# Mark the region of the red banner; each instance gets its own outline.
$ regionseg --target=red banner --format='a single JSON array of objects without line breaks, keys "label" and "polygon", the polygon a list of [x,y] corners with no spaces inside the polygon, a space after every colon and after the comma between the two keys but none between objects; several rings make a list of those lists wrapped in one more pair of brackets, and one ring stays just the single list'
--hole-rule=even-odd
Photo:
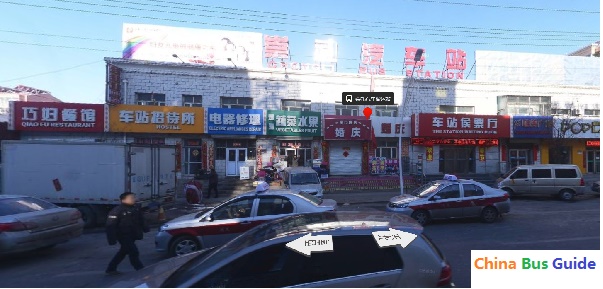
[{"label": "red banner", "polygon": [[14,130],[25,131],[41,131],[64,132],[104,132],[104,116],[105,110],[103,104],[89,104],[69,103],[47,102],[20,102],[14,102],[12,123],[14,123]]},{"label": "red banner", "polygon": [[422,113],[414,115],[412,119],[413,133],[413,137],[437,137],[448,138],[452,135],[462,138],[510,138],[510,117],[499,115],[477,115],[455,114]]},{"label": "red banner", "polygon": [[363,117],[347,116],[325,116],[324,123],[324,140],[366,140],[370,142],[372,130],[371,121]]}]

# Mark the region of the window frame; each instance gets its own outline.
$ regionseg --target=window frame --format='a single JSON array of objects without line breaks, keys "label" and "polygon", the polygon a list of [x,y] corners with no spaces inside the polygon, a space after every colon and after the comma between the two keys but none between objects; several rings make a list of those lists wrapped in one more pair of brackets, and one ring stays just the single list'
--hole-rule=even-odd
[{"label": "window frame", "polygon": [[[438,107],[438,111],[439,113],[448,114],[475,114],[475,106],[466,106],[446,105],[439,105]],[[465,108],[469,108],[466,112],[461,110]],[[447,108],[451,108],[452,109],[447,109]]]},{"label": "window frame", "polygon": [[[251,97],[231,97],[221,96],[220,99],[220,108],[239,109],[253,109],[253,98]],[[225,102],[225,100],[229,100]],[[234,103],[229,103],[232,102]]]},{"label": "window frame", "polygon": [[135,104],[139,105],[154,106],[165,106],[166,100],[166,95],[161,93],[153,93],[139,92],[135,92]]},{"label": "window frame", "polygon": [[[552,175],[553,175],[552,169],[548,168],[532,168],[531,171],[531,178],[536,179],[552,179]],[[548,171],[549,173],[548,177],[535,176],[535,171]]]},{"label": "window frame", "polygon": [[[288,197],[280,196],[273,195],[271,196],[259,196],[258,199],[258,206],[256,215],[257,217],[272,216],[278,216],[291,214],[295,213],[295,206],[291,199],[287,198]],[[287,201],[291,206],[291,212],[282,213],[276,214],[260,214],[262,207],[261,209],[262,203],[263,205],[262,200],[272,200],[274,201],[268,203],[268,204],[273,205],[275,204],[274,200],[281,200],[281,204],[279,205],[285,206]]]},{"label": "window frame", "polygon": [[[461,198],[461,193],[460,184],[449,184],[439,190],[434,196],[439,196],[441,201],[442,200],[455,199]],[[458,187],[457,188],[458,196],[454,197],[449,197],[445,198],[440,195],[440,194],[444,193],[448,193],[443,191],[453,187],[454,186]]]},{"label": "window frame", "polygon": [[[514,171],[509,177],[509,179],[529,179],[529,174],[528,169],[518,169]],[[514,176],[520,171],[525,171],[525,178],[518,178]]]},{"label": "window frame", "polygon": [[[346,116],[359,116],[360,106],[356,105],[344,105],[340,103],[336,103],[334,108],[335,110],[335,115]],[[344,109],[345,110],[350,110],[350,114],[343,114]]]},{"label": "window frame", "polygon": [[[281,99],[281,110],[286,111],[311,111],[311,101],[309,100],[286,99],[285,99]],[[285,105],[285,102],[294,102],[295,105]]]},{"label": "window frame", "polygon": [[[575,168],[555,168],[554,170],[555,178],[562,179],[574,179],[578,178],[579,175]],[[559,176],[558,171],[573,171],[574,176],[572,177],[563,177]]]},{"label": "window frame", "polygon": [[[463,197],[480,197],[485,196],[485,192],[481,186],[474,184],[462,184],[463,190]],[[481,192],[481,194],[477,194],[468,196],[466,193],[468,191],[466,188],[466,186],[473,186],[474,190],[473,191],[478,193]]]},{"label": "window frame", "polygon": [[[202,95],[182,94],[182,105],[188,107],[203,107],[203,97]],[[193,101],[188,101],[187,102],[187,98],[192,98]],[[189,100],[191,100],[191,99],[188,99]]]}]

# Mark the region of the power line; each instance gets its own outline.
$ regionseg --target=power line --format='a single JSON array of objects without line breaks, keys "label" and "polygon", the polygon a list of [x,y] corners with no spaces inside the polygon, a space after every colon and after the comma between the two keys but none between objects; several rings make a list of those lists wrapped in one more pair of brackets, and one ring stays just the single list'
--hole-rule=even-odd
[{"label": "power line", "polygon": [[464,3],[466,2],[441,1],[435,0],[408,0],[410,1],[427,3],[438,4],[452,5],[463,6],[470,6],[488,8],[504,9],[523,10],[535,11],[544,12],[553,12],[574,13],[599,14],[599,11],[591,11],[583,10],[567,9],[545,8],[537,7],[515,6],[494,5],[490,4]]},{"label": "power line", "polygon": [[[415,39],[395,38],[357,35],[351,35],[328,33],[319,33],[297,30],[291,30],[271,28],[260,28],[252,26],[245,26],[226,24],[219,24],[197,21],[180,20],[167,18],[124,14],[101,11],[95,11],[65,7],[49,6],[36,4],[18,3],[10,1],[0,1],[2,3],[28,7],[43,8],[66,11],[97,14],[113,16],[129,17],[136,18],[184,23],[189,23],[214,26],[225,27],[239,28],[257,30],[265,30],[279,32],[286,32],[303,34],[327,36],[338,37],[383,40],[406,41],[425,42],[430,42],[456,44],[492,45],[511,46],[527,46],[550,47],[574,47],[577,45],[563,44],[540,44],[518,43],[498,43],[476,42],[457,41],[437,40],[433,40],[427,41],[423,39]],[[138,11],[142,10],[153,11],[148,9],[132,8]],[[102,5],[87,3],[89,5],[100,6]],[[69,1],[61,1],[65,3]],[[187,13],[179,13],[185,15]],[[195,16],[194,14],[187,16]]]},{"label": "power line", "polygon": [[105,61],[93,61],[95,62],[91,62],[78,65],[70,67],[57,70],[50,71],[21,77],[10,79],[5,80],[1,80],[0,82],[9,82],[14,81],[31,78],[39,76],[57,73],[74,69],[94,64],[99,63]]},{"label": "power line", "polygon": [[[401,29],[399,25],[395,27],[391,26],[385,27],[377,25],[371,25],[372,28],[385,29],[377,31],[370,29],[353,28],[331,27],[325,27],[321,25],[309,24],[299,24],[301,23],[292,24],[290,18],[276,17],[268,15],[252,15],[252,14],[228,11],[228,15],[260,17],[260,19],[253,19],[239,18],[202,14],[185,13],[183,14],[213,18],[217,18],[252,22],[256,22],[272,24],[301,26],[315,28],[360,31],[374,33],[376,32],[390,34],[418,35],[444,37],[461,37],[494,39],[517,40],[518,36],[514,35],[510,37],[505,33],[501,31],[479,31],[475,32],[467,30],[457,31],[463,33],[484,34],[486,35],[465,35],[453,34],[429,33],[404,30],[400,31],[395,31]],[[184,12],[165,11],[166,8],[190,11],[199,11],[213,13],[227,13],[219,11],[195,8],[188,5],[184,7],[175,7],[171,5],[184,5],[182,4],[166,1],[154,1],[155,3],[144,3],[128,1],[106,0],[104,2],[122,3],[132,5],[149,6],[161,8],[163,10],[147,10],[155,12],[180,14]],[[530,40],[545,41],[564,41],[591,42],[591,39],[580,39],[575,37],[583,36],[583,34],[558,35],[544,35],[537,33],[525,33],[517,35],[525,36],[556,37],[573,37],[572,39],[564,38],[538,38],[530,37]],[[63,0],[55,0],[53,1],[96,6],[101,4],[91,4],[86,2]],[[113,5],[106,5],[107,7],[138,10],[138,8]],[[289,22],[283,22],[263,20],[267,18],[274,18],[287,20]],[[299,21],[315,23],[317,21],[300,20],[295,21]],[[168,2],[169,5],[156,4],[162,2]],[[443,29],[424,29],[427,30],[435,30],[441,32]],[[207,5],[192,5],[215,8]],[[401,24],[410,28],[412,24]],[[350,24],[338,22],[339,25],[348,25]],[[259,12],[268,14],[268,12]],[[507,37],[501,36],[502,35],[507,35]]]},{"label": "power line", "polygon": [[[19,45],[39,46],[70,49],[85,50],[91,50],[105,52],[120,53],[123,51],[95,48],[75,46],[57,45],[45,43],[31,43],[11,41],[0,40],[0,43],[14,44]],[[38,33],[21,31],[11,30],[0,30],[0,33],[10,33],[19,34],[38,35],[50,37],[69,38],[85,40],[99,41],[118,42],[118,40],[114,40],[99,38],[93,38],[76,36],[56,34]],[[488,65],[488,67],[517,69],[544,68],[540,66],[517,66],[495,65]],[[403,65],[406,61],[402,60],[385,60],[382,62],[387,63]],[[360,61],[360,58],[352,58],[338,57],[338,60],[356,61]],[[298,57],[301,58],[311,58],[314,56],[290,54],[292,58]],[[599,70],[595,68],[583,67],[577,67],[572,69],[589,70]],[[441,65],[443,62],[424,62],[429,65]],[[350,70],[353,69],[358,69],[358,67],[340,67],[338,68]],[[545,72],[536,74],[549,75],[555,75],[554,73]],[[388,69],[394,71],[398,71],[398,69]],[[434,72],[434,69],[429,70]]]},{"label": "power line", "polygon": [[[458,29],[477,30],[477,31],[462,31],[460,32],[494,34],[505,32],[533,32],[525,35],[530,35],[541,36],[546,33],[567,34],[571,36],[578,34],[598,36],[599,32],[569,31],[547,30],[534,30],[516,29],[494,28],[473,27],[463,26],[449,26],[409,23],[390,22],[382,21],[370,21],[374,25],[361,23],[356,19],[339,18],[315,16],[304,15],[247,9],[242,9],[231,7],[203,5],[197,3],[187,4],[178,2],[163,0],[152,0],[151,3],[164,3],[172,5],[177,5],[184,6],[183,9],[190,9],[191,7],[199,7],[226,10],[227,13],[233,14],[232,11],[249,12],[263,15],[255,17],[269,18],[285,20],[291,20],[292,17],[301,18],[295,20],[315,23],[319,20],[331,24],[356,26],[377,28],[398,29],[404,29],[400,27],[414,28],[421,27],[421,29],[438,31],[454,29]],[[349,22],[349,23],[326,21],[324,20],[331,20]],[[174,8],[171,6],[162,6],[168,8]],[[236,15],[250,15],[248,14],[234,14]],[[280,14],[282,17],[275,16]],[[391,25],[385,27],[382,25]],[[548,36],[556,36],[554,35],[545,35]],[[111,0],[104,0],[115,2]]]}]

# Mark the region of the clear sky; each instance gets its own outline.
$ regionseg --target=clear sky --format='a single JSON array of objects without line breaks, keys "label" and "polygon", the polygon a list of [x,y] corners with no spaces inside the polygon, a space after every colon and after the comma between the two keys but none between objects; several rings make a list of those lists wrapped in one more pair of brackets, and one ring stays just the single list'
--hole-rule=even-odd
[{"label": "clear sky", "polygon": [[358,68],[361,42],[385,44],[384,58],[387,74],[402,74],[404,46],[424,47],[427,52],[427,69],[440,70],[445,64],[445,48],[460,48],[468,53],[468,69],[474,63],[474,50],[496,50],[559,54],[567,54],[598,40],[600,31],[599,1],[593,0],[482,0],[382,0],[376,1],[340,0],[306,0],[300,1],[248,0],[58,0],[0,0],[0,86],[12,87],[21,84],[50,91],[65,102],[104,103],[105,87],[105,70],[104,57],[121,57],[121,35],[123,22],[196,28],[246,31],[289,37],[292,60],[299,62],[312,62],[313,40],[331,38],[339,43],[339,58],[338,71],[355,73]]}]

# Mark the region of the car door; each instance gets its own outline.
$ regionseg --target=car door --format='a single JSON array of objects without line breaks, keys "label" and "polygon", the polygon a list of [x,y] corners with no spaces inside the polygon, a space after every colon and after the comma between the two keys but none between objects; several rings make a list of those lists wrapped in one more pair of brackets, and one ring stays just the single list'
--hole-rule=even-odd
[{"label": "car door", "polygon": [[463,204],[461,196],[460,188],[459,184],[450,184],[439,191],[431,197],[429,199],[430,204],[429,205],[430,210],[429,211],[432,218],[437,219],[446,218],[463,217]]},{"label": "car door", "polygon": [[531,187],[529,174],[527,169],[523,168],[525,169],[517,169],[509,178],[511,182],[510,186],[514,193],[521,194],[527,194],[531,192]]},{"label": "car door", "polygon": [[246,196],[234,199],[214,209],[210,215],[210,220],[204,220],[205,224],[200,229],[199,234],[205,247],[211,247],[221,245],[229,241],[253,227],[253,216],[255,196]]},{"label": "car door", "polygon": [[552,176],[552,168],[531,168],[531,185],[530,192],[533,194],[552,194],[556,193],[555,189],[555,181]]},{"label": "car door", "polygon": [[294,204],[289,197],[285,196],[279,196],[269,195],[267,196],[259,196],[257,202],[257,208],[255,217],[253,218],[253,222],[254,226],[281,217],[292,214],[296,211]]},{"label": "car door", "polygon": [[463,204],[464,202],[463,211],[463,217],[473,217],[480,216],[485,200],[486,202],[486,197],[484,191],[480,186],[473,184],[462,184],[463,194]]}]

